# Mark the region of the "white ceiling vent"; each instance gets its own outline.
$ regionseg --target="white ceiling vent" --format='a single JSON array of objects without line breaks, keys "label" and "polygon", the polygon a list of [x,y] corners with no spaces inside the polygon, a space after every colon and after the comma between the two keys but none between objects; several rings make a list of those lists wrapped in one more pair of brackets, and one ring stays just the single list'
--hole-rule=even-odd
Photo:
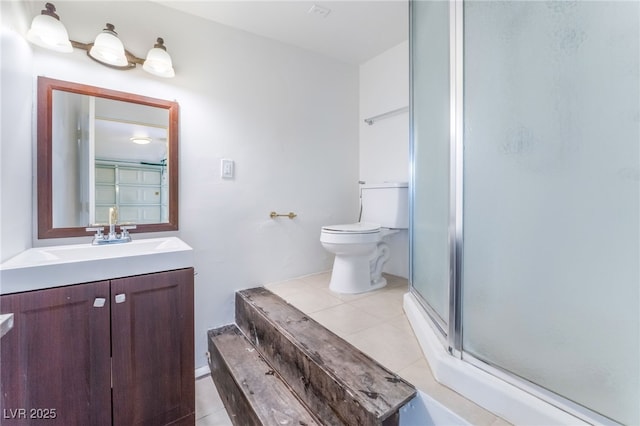
[{"label": "white ceiling vent", "polygon": [[309,14],[325,18],[328,16],[331,11],[331,9],[314,4],[309,10],[308,13]]}]

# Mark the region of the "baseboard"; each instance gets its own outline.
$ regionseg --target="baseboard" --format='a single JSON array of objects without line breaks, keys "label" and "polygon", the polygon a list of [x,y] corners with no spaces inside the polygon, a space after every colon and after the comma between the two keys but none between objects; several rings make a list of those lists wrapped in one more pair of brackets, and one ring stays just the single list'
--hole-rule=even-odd
[{"label": "baseboard", "polygon": [[197,379],[210,375],[210,369],[208,365],[206,365],[195,369],[195,378]]}]

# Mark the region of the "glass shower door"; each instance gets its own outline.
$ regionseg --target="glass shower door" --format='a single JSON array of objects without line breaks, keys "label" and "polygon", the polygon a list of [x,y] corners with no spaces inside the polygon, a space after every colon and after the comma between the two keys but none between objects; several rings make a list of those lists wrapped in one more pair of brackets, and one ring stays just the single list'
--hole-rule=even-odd
[{"label": "glass shower door", "polygon": [[638,315],[640,300],[640,33],[640,3],[620,1],[470,2],[464,6],[464,186],[463,348],[466,353],[623,424],[640,424],[640,328]]},{"label": "glass shower door", "polygon": [[412,78],[412,162],[421,166],[414,168],[412,175],[411,274],[412,292],[416,295],[440,327],[442,332],[446,335],[449,312],[449,278],[450,274],[449,253],[449,141],[450,137],[449,116],[450,94],[449,81],[449,3],[442,1],[412,1],[411,6],[411,73],[420,78]]}]

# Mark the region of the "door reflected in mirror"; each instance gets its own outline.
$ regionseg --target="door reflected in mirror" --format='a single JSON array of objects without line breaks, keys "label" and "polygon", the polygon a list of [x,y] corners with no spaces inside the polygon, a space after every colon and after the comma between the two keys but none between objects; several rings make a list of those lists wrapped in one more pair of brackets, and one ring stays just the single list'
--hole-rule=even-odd
[{"label": "door reflected in mirror", "polygon": [[39,238],[88,235],[83,228],[97,224],[109,224],[109,209],[116,206],[118,213],[118,223],[138,224],[137,232],[151,232],[177,229],[177,177],[178,111],[177,103],[40,77],[38,81],[38,210]]}]

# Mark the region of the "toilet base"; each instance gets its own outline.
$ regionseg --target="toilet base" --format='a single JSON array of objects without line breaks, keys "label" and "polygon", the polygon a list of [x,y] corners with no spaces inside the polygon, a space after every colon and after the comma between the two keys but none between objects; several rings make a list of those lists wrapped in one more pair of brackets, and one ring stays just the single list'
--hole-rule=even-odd
[{"label": "toilet base", "polygon": [[381,275],[372,282],[370,258],[363,256],[336,256],[335,258],[329,287],[331,291],[343,294],[354,294],[366,292],[378,289],[386,286],[387,282],[385,278]]}]

